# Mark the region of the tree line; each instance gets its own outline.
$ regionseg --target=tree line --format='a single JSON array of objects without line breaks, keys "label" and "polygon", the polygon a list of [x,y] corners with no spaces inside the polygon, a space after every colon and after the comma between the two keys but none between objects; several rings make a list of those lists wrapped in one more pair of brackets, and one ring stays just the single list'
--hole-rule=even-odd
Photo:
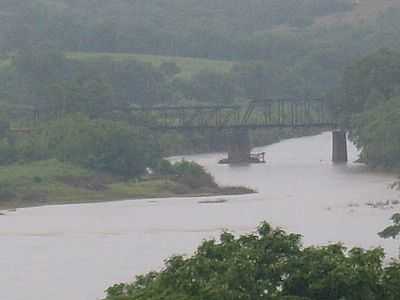
[{"label": "tree line", "polygon": [[[188,78],[177,76],[181,71],[177,65],[170,62],[157,66],[132,60],[109,60],[102,58],[84,61],[69,59],[62,52],[51,50],[32,50],[16,52],[10,64],[0,68],[0,83],[2,88],[1,103],[10,107],[17,106],[34,108],[42,120],[49,121],[62,118],[71,114],[83,114],[90,118],[115,119],[114,111],[126,111],[135,106],[173,105],[242,104],[249,99],[262,99],[266,98],[299,95],[307,96],[306,92],[301,93],[285,79],[285,75],[264,62],[247,62],[235,64],[230,72],[212,72],[202,69]],[[369,164],[394,167],[399,164],[400,142],[398,138],[399,127],[400,65],[400,55],[397,51],[384,49],[351,63],[343,72],[342,78],[337,87],[327,94],[327,98],[342,127],[350,129],[352,139],[362,151],[361,159]],[[195,144],[208,144],[207,140],[212,136],[198,135],[188,138]],[[26,118],[26,112],[15,116],[14,122]],[[175,135],[174,143],[181,139]],[[166,142],[168,138],[158,137]]]},{"label": "tree line", "polygon": [[0,21],[5,25],[1,30],[1,48],[8,50],[30,47],[40,44],[71,51],[114,52],[136,52],[168,55],[204,57],[233,57],[238,50],[246,47],[247,36],[273,28],[280,25],[287,25],[295,27],[304,27],[313,23],[315,17],[352,10],[353,0],[300,0],[265,1],[251,0],[246,2],[226,0],[197,2],[193,0],[143,1],[124,1],[72,0],[38,1],[16,0],[18,1],[3,1],[0,7],[2,14]]},{"label": "tree line", "polygon": [[[321,2],[317,5],[311,0],[298,1],[264,2],[255,1],[245,7],[256,7],[255,13],[267,16],[263,18],[250,18],[241,2],[222,1],[218,3],[186,4],[176,0],[173,5],[167,7],[159,3],[98,3],[98,9],[90,10],[91,1],[59,1],[28,4],[22,1],[5,1],[0,7],[4,21],[9,16],[21,16],[19,26],[11,26],[14,32],[7,32],[7,26],[1,29],[3,36],[1,43],[4,47],[4,59],[0,67],[0,103],[4,111],[13,122],[26,118],[27,112],[11,113],[9,107],[23,107],[32,108],[46,121],[63,118],[71,114],[83,114],[92,119],[100,118],[110,119],[110,113],[115,109],[123,111],[137,105],[144,106],[178,104],[216,104],[242,103],[247,99],[291,96],[304,97],[329,96],[333,109],[342,120],[342,126],[351,129],[351,135],[356,144],[362,151],[362,160],[375,165],[393,166],[398,164],[399,143],[397,139],[398,55],[396,51],[382,50],[353,63],[354,58],[383,46],[394,49],[399,47],[396,30],[400,11],[393,9],[374,20],[358,26],[335,26],[328,28],[293,25],[291,30],[268,30],[277,25],[288,24],[289,15],[284,12],[296,6],[299,10],[297,17],[303,14],[318,16],[351,9],[345,1]],[[116,16],[141,14],[142,18],[118,18],[118,22],[124,21],[137,40],[144,36],[153,40],[153,47],[160,50],[162,54],[188,55],[239,60],[229,73],[200,71],[187,78],[178,75],[181,71],[175,63],[167,63],[157,66],[132,60],[117,60],[101,58],[87,61],[67,59],[64,50],[86,50],[71,47],[72,43],[66,37],[73,37],[80,32],[93,34],[102,17],[107,18],[104,11]],[[212,26],[205,32],[213,34],[222,28],[229,30],[238,26],[237,35],[221,30],[222,35],[234,42],[246,36],[245,48],[250,52],[244,54],[235,47],[224,47],[221,55],[212,49],[212,45],[223,45],[223,39],[210,39],[204,49],[208,53],[171,53],[160,47],[164,34],[154,37],[145,30],[140,36],[130,21],[151,27],[142,19],[158,12],[161,16],[157,19],[161,24],[167,15],[176,14],[180,8],[184,13],[180,24],[188,25],[199,16],[210,18],[203,26]],[[59,25],[75,19],[59,17],[69,13],[88,14],[87,23],[92,24],[89,31],[69,32],[69,27]],[[198,146],[213,136],[197,135],[189,138],[175,136],[173,145],[177,141]],[[239,11],[244,13],[234,25],[228,15],[237,16]],[[118,41],[106,38],[106,45],[118,46]],[[124,41],[122,30],[119,26],[115,33]],[[220,16],[219,23],[215,23],[211,11]],[[283,19],[278,20],[267,17],[272,12]],[[94,48],[87,51],[113,51],[105,48]],[[178,26],[183,30],[191,31],[194,26]],[[41,16],[38,26],[28,25]],[[178,30],[173,23],[164,28]],[[143,48],[143,52],[156,53],[150,48]],[[58,39],[65,41],[64,45],[53,41]],[[194,40],[203,41],[207,34]],[[106,29],[115,28],[107,23]],[[188,35],[178,31],[183,38]],[[169,136],[160,140],[171,140]]]},{"label": "tree line", "polygon": [[342,83],[337,90],[332,92],[331,98],[334,109],[341,121],[343,127],[350,129],[351,138],[361,151],[361,160],[373,166],[381,166],[391,168],[400,167],[400,51],[383,49],[356,61],[349,66],[344,73]]},{"label": "tree line", "polygon": [[[226,139],[221,132],[211,132],[187,134],[149,132],[130,123],[131,118],[130,109],[136,106],[227,104],[239,104],[249,97],[263,97],[268,89],[258,90],[262,83],[261,73],[269,74],[266,68],[257,68],[255,64],[237,65],[229,72],[213,72],[202,69],[188,78],[178,76],[182,70],[174,63],[166,62],[158,66],[129,59],[121,61],[101,58],[90,60],[76,60],[67,58],[63,52],[52,49],[32,48],[17,51],[8,62],[0,67],[0,83],[2,92],[0,98],[2,127],[0,139],[0,163],[7,164],[54,158],[78,164],[91,169],[114,173],[121,176],[136,177],[145,174],[148,167],[155,168],[161,161],[161,156],[198,150],[222,150]],[[24,135],[10,131],[10,127],[28,127],[31,133]]]},{"label": "tree line", "polygon": [[76,60],[67,58],[63,52],[51,49],[34,48],[18,51],[9,62],[0,68],[0,83],[2,90],[0,97],[0,102],[12,105],[22,105],[34,107],[39,113],[53,117],[80,112],[92,116],[102,116],[114,108],[123,110],[133,106],[146,106],[180,104],[224,104],[243,103],[249,99],[262,99],[275,96],[294,95],[302,94],[295,85],[290,84],[283,73],[266,63],[260,62],[248,62],[238,63],[228,72],[220,72],[199,69],[188,78],[179,76],[181,69],[174,62],[166,62],[158,66],[137,61],[133,59],[115,60],[102,57],[85,60]]},{"label": "tree line", "polygon": [[303,0],[263,1],[253,0],[245,3],[238,1],[222,0],[214,2],[203,2],[175,0],[146,2],[142,1],[105,1],[81,0],[33,1],[19,0],[0,3],[0,50],[3,55],[13,55],[17,50],[39,48],[56,49],[61,52],[70,51],[101,52],[130,52],[191,57],[200,57],[229,60],[264,65],[258,71],[263,76],[258,87],[268,90],[270,94],[310,95],[314,97],[320,97],[339,83],[344,68],[355,58],[367,55],[383,47],[394,49],[400,47],[399,24],[400,9],[392,9],[377,17],[369,19],[361,24],[312,26],[316,17],[352,11],[353,0]]}]

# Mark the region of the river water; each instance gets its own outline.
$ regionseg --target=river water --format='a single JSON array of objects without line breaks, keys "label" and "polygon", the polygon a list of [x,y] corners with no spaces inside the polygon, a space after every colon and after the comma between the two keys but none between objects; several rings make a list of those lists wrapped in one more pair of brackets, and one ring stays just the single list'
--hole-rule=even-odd
[{"label": "river water", "polygon": [[[186,157],[204,165],[222,185],[244,185],[257,189],[258,194],[232,197],[216,197],[211,199],[228,201],[224,203],[201,203],[204,198],[143,200],[124,201],[107,203],[42,207],[16,210],[0,217],[0,287],[1,299],[8,300],[72,300],[89,300],[102,299],[104,289],[114,283],[133,280],[134,275],[160,268],[165,258],[173,254],[190,254],[201,240],[217,236],[225,228],[239,233],[253,231],[259,222],[264,220],[290,231],[303,234],[305,245],[342,241],[345,245],[366,247],[383,246],[389,256],[397,256],[397,241],[379,239],[376,233],[388,224],[388,219],[396,209],[396,205],[379,206],[375,208],[369,205],[399,199],[399,193],[387,188],[396,178],[392,175],[368,171],[364,165],[350,163],[346,165],[332,165],[330,161],[331,149],[331,137],[329,133],[316,136],[289,140],[255,150],[267,152],[268,164],[237,166],[233,167],[215,164],[224,154],[195,155]],[[351,162],[357,159],[357,150],[350,143],[349,152]]]}]

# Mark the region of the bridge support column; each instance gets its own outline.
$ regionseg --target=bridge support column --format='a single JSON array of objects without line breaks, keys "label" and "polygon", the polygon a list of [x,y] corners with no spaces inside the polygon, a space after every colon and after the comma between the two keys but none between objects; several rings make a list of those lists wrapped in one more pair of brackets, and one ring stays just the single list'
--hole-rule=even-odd
[{"label": "bridge support column", "polygon": [[332,161],[335,163],[345,163],[348,161],[347,144],[347,139],[346,132],[341,130],[336,130],[332,132]]},{"label": "bridge support column", "polygon": [[239,163],[250,162],[250,153],[251,149],[249,133],[248,129],[233,129],[230,138],[228,148],[228,163]]}]

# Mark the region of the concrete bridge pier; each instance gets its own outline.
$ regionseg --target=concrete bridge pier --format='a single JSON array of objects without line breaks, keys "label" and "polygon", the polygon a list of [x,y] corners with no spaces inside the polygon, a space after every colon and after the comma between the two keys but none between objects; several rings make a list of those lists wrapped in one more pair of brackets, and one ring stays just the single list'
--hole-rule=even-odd
[{"label": "concrete bridge pier", "polygon": [[242,163],[250,161],[250,155],[251,149],[249,132],[248,129],[244,129],[233,129],[230,135],[228,149],[228,159],[229,163]]},{"label": "concrete bridge pier", "polygon": [[347,142],[347,138],[346,131],[338,130],[336,130],[332,132],[332,161],[335,163],[345,163],[348,161]]}]

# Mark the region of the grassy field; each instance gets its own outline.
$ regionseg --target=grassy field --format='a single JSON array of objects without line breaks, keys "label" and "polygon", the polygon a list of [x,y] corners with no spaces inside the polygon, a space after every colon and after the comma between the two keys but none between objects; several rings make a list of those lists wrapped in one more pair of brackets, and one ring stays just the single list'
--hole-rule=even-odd
[{"label": "grassy field", "polygon": [[81,203],[118,200],[124,199],[157,198],[187,196],[200,196],[230,194],[241,194],[254,192],[248,189],[237,187],[222,187],[212,188],[206,187],[194,190],[189,187],[170,178],[150,178],[139,180],[127,180],[106,174],[101,174],[73,165],[53,160],[39,161],[30,163],[9,165],[0,167],[0,209],[10,209],[14,208],[56,204]]},{"label": "grassy field", "polygon": [[[157,55],[153,55],[129,53],[109,53],[75,52],[67,52],[65,56],[69,59],[87,62],[104,59],[108,59],[114,61],[124,61],[135,60],[146,63],[149,63],[155,66],[159,66],[165,62],[174,62],[182,70],[177,76],[181,78],[189,78],[194,74],[200,71],[206,70],[216,72],[225,73],[229,72],[235,63],[234,61],[214,60],[200,58],[178,57],[174,57]],[[6,68],[10,66],[12,61],[10,58],[0,58],[0,68]]]},{"label": "grassy field", "polygon": [[218,60],[212,60],[200,58],[174,57],[142,54],[124,53],[95,53],[73,52],[67,53],[67,58],[76,60],[85,61],[96,60],[104,58],[105,59],[110,59],[116,61],[124,61],[135,60],[155,65],[153,66],[158,66],[165,62],[175,62],[182,72],[178,74],[179,77],[186,78],[190,77],[193,74],[203,70],[207,70],[217,72],[229,72],[235,62]]}]

